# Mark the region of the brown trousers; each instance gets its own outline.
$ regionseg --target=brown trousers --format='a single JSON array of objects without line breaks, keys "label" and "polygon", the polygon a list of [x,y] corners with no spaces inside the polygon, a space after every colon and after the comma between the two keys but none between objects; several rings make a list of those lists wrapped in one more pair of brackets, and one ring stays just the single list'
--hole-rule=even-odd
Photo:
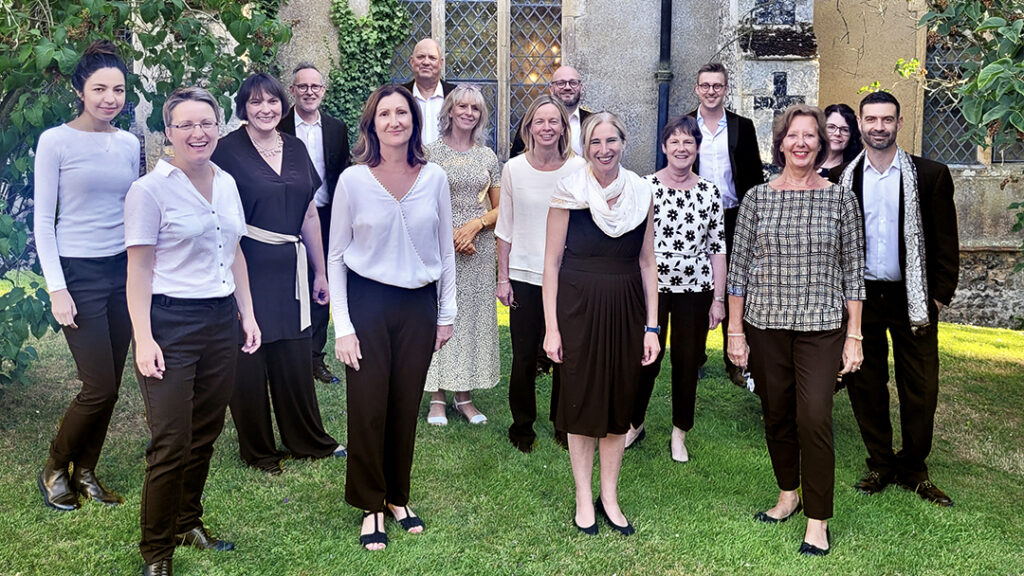
[{"label": "brown trousers", "polygon": [[404,507],[409,502],[410,480],[419,407],[435,343],[438,306],[436,282],[413,290],[384,284],[364,278],[348,270],[348,301],[350,317],[358,338],[362,357],[359,371],[346,367],[348,430],[348,460],[346,472],[346,502],[357,508],[376,512],[384,510],[385,502]]},{"label": "brown trousers", "polygon": [[845,326],[836,330],[813,332],[768,329],[762,330],[745,323],[745,331],[750,349],[749,363],[762,404],[766,440],[778,486],[783,491],[795,490],[803,484],[803,498],[805,514],[809,519],[825,520],[832,517],[835,468],[832,421],[833,395],[845,340]]}]

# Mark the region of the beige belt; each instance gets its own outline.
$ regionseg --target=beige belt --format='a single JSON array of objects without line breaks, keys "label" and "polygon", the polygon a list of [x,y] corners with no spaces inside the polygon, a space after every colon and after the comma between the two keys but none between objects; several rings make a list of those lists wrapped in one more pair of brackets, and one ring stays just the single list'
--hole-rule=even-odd
[{"label": "beige belt", "polygon": [[295,298],[300,302],[300,330],[304,330],[311,325],[309,294],[307,254],[299,236],[276,233],[247,224],[247,231],[245,236],[259,242],[271,245],[294,244],[296,251],[296,269]]}]

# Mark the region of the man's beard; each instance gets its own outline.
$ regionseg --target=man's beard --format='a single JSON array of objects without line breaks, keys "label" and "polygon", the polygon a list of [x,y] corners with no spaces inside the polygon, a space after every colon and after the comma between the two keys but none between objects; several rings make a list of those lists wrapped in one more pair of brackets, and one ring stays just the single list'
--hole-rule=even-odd
[{"label": "man's beard", "polygon": [[887,136],[881,145],[876,144],[871,132],[868,133],[868,137],[863,139],[865,145],[872,148],[872,149],[881,150],[887,149],[895,143],[897,134],[895,131],[886,134]]}]

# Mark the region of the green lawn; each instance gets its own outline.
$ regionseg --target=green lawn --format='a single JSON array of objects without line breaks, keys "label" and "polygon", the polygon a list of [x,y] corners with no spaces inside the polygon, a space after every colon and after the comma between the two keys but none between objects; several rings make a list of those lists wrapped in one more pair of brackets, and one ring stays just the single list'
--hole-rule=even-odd
[{"label": "green lawn", "polygon": [[[660,575],[664,574],[865,575],[1024,575],[1024,457],[1024,332],[945,325],[941,326],[942,382],[935,446],[930,462],[933,479],[957,501],[952,509],[939,509],[896,487],[869,498],[850,488],[863,472],[864,450],[844,392],[836,398],[837,481],[832,555],[814,559],[795,554],[803,533],[803,518],[777,526],[757,525],[751,516],[774,503],[776,495],[756,397],[727,383],[719,361],[721,341],[716,331],[709,340],[709,374],[700,384],[696,427],[689,436],[690,464],[674,464],[668,454],[670,411],[667,377],[660,379],[649,411],[647,440],[625,455],[620,486],[622,507],[637,528],[637,535],[624,539],[603,526],[598,538],[580,536],[572,525],[574,495],[568,455],[553,443],[546,409],[550,380],[540,381],[540,444],[532,455],[519,454],[506,441],[508,414],[505,385],[477,394],[477,403],[491,423],[477,428],[453,417],[445,429],[420,424],[413,478],[413,505],[428,525],[425,534],[411,537],[389,521],[390,546],[382,553],[366,553],[357,544],[359,512],[343,503],[345,461],[288,461],[283,476],[269,477],[241,466],[231,422],[218,442],[206,496],[206,521],[217,534],[237,542],[237,551],[217,554],[184,549],[175,555],[177,575],[485,574]],[[88,502],[80,511],[59,514],[43,506],[35,482],[59,417],[78,387],[73,364],[62,337],[53,334],[38,343],[41,359],[28,386],[11,389],[0,404],[0,482],[6,489],[0,503],[0,575],[129,575],[138,573],[139,503],[147,438],[135,377],[127,374],[99,469],[100,478],[127,497],[126,505],[109,510]],[[339,439],[345,439],[344,385],[318,386],[325,426]],[[502,374],[508,375],[509,360],[507,318],[503,318]]]}]

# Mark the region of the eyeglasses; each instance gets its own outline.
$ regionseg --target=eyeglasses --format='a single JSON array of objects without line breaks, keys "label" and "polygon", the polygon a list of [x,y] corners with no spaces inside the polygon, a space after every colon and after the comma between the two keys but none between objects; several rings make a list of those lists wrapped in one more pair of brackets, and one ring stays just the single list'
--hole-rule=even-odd
[{"label": "eyeglasses", "polygon": [[700,90],[704,92],[712,91],[716,92],[720,92],[726,88],[726,84],[714,83],[716,84],[705,83],[701,83],[697,85]]},{"label": "eyeglasses", "polygon": [[837,133],[845,136],[850,134],[850,128],[845,126],[840,126],[832,124],[826,124],[826,131],[831,134],[835,134]]},{"label": "eyeglasses", "polygon": [[324,90],[325,86],[321,84],[298,84],[293,86],[301,93],[311,92],[314,93],[318,93]]},{"label": "eyeglasses", "polygon": [[582,82],[576,78],[571,80],[561,80],[551,81],[551,85],[557,88],[561,89],[566,87],[577,88],[581,86]]},{"label": "eyeglasses", "polygon": [[217,129],[220,124],[218,122],[208,121],[202,121],[204,122],[196,123],[188,122],[180,124],[169,124],[168,126],[172,128],[188,132],[192,132],[196,127],[200,127],[203,132],[211,132]]}]

